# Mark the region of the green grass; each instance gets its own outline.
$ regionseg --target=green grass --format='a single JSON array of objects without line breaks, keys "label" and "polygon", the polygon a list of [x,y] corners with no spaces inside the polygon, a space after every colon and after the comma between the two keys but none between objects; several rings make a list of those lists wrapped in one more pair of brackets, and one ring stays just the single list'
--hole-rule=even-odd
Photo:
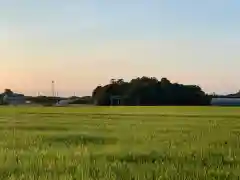
[{"label": "green grass", "polygon": [[79,180],[100,179],[104,180],[163,179],[233,179],[237,179],[240,175],[240,108],[206,107],[94,107],[59,108],[45,107],[40,108],[8,107],[0,107],[0,179],[25,180]]}]

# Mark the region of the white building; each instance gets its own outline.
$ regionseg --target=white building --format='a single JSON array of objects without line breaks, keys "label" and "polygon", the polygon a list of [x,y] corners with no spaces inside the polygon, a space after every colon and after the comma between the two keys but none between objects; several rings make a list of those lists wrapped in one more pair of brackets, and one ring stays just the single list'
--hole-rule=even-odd
[{"label": "white building", "polygon": [[240,98],[212,98],[211,103],[211,105],[216,106],[240,106]]}]

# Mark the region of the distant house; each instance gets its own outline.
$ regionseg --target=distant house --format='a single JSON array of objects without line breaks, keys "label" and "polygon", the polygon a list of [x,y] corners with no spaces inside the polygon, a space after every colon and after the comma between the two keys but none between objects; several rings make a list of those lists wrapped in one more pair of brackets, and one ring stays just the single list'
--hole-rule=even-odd
[{"label": "distant house", "polygon": [[211,105],[216,106],[240,106],[240,98],[212,98],[211,103]]},{"label": "distant house", "polygon": [[26,103],[26,99],[24,95],[22,94],[12,93],[14,94],[8,95],[4,95],[3,100],[4,103],[11,105],[17,105],[24,104]]}]

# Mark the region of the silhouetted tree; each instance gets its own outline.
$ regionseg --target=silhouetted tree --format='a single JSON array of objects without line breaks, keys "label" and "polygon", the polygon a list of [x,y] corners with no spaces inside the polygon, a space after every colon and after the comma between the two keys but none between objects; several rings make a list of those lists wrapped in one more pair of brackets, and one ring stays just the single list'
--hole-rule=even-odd
[{"label": "silhouetted tree", "polygon": [[10,89],[5,89],[4,92],[4,94],[10,96],[14,94],[12,90]]}]

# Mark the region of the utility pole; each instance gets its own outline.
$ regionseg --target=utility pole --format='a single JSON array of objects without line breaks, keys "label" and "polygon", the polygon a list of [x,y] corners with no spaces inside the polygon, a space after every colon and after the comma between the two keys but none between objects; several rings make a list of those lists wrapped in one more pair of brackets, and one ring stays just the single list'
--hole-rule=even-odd
[{"label": "utility pole", "polygon": [[52,81],[52,96],[55,97],[55,81]]}]

